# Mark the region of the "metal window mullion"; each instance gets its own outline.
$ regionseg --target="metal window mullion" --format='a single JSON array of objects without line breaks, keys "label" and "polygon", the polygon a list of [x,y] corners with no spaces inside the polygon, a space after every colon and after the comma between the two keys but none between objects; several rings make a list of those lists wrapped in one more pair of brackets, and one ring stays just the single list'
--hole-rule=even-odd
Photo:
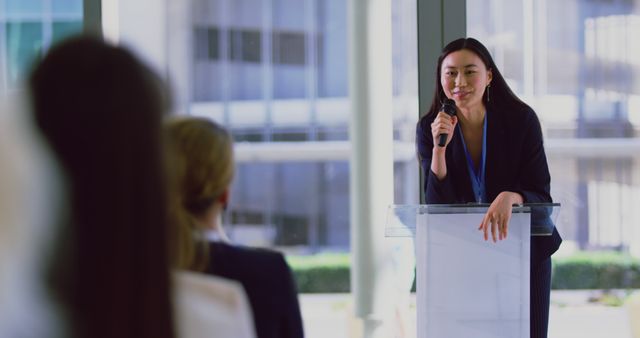
[{"label": "metal window mullion", "polygon": [[[417,36],[418,64],[419,115],[426,113],[430,105],[435,89],[435,83],[434,79],[437,62],[441,49],[453,39],[466,36],[466,0],[417,0],[417,26],[418,32]],[[424,202],[424,191],[420,187],[420,202]],[[420,173],[420,186],[423,187],[424,177]]]},{"label": "metal window mullion", "polygon": [[[266,114],[266,124],[263,129],[263,142],[269,142],[272,138],[272,108],[274,93],[273,46],[273,0],[262,1],[263,9],[261,26],[263,39],[262,44],[263,86],[264,114]],[[268,188],[267,195],[276,196],[281,196],[281,192],[279,188],[281,184],[279,173],[282,170],[278,163],[271,163],[267,168],[266,175],[271,177],[267,181]],[[274,215],[279,208],[279,198],[265,198],[264,218],[267,224],[275,227],[276,231],[276,239],[281,236],[281,227],[277,225]]]},{"label": "metal window mullion", "polygon": [[53,32],[53,15],[52,0],[43,0],[42,26],[42,52],[46,51],[50,46],[52,42]]},{"label": "metal window mullion", "polygon": [[102,0],[83,0],[83,31],[99,35],[102,35]]},{"label": "metal window mullion", "polygon": [[[315,115],[315,102],[316,96],[315,83],[315,71],[316,67],[315,56],[315,0],[306,0],[304,3],[304,14],[305,18],[304,31],[305,56],[304,61],[306,86],[305,90],[307,106],[305,113],[309,116],[310,125],[306,127],[307,139],[313,140],[317,140],[317,125]],[[314,252],[320,247],[320,228],[319,230],[320,201],[319,194],[321,190],[322,164],[318,163],[310,171],[316,175],[313,181],[313,196],[309,204],[307,216],[309,220],[307,225],[308,229],[308,235],[307,242],[312,248]]]},{"label": "metal window mullion", "polygon": [[426,112],[431,102],[435,84],[434,77],[438,57],[442,48],[453,39],[466,36],[466,2],[463,0],[440,0],[436,1],[426,0],[418,0],[417,10],[418,16],[417,20],[418,36],[418,60],[419,82],[419,111],[423,113]]},{"label": "metal window mullion", "polygon": [[274,93],[274,73],[273,52],[273,43],[272,39],[273,35],[273,0],[263,1],[263,6],[261,28],[261,35],[262,37],[261,45],[262,82],[262,87],[264,110],[264,114],[266,115],[265,138],[267,141],[271,141],[273,134],[273,126],[272,109]]},{"label": "metal window mullion", "polygon": [[[228,17],[232,15],[229,4],[229,0],[218,0],[220,5],[220,11],[218,12],[219,32],[219,36],[220,56],[219,60],[221,67],[221,78],[222,82],[221,95],[221,99],[223,107],[224,124],[229,128],[232,128],[230,116],[230,110],[229,106],[230,102],[230,83],[232,83],[232,78],[230,68],[229,54],[230,49],[229,26]],[[217,1],[215,0],[201,0],[204,1]]]},{"label": "metal window mullion", "polygon": [[317,140],[318,129],[316,103],[317,97],[317,88],[316,83],[318,66],[317,61],[316,39],[317,35],[317,22],[316,17],[317,0],[307,0],[305,3],[305,14],[306,18],[305,31],[305,50],[306,54],[305,61],[306,88],[308,107],[307,114],[309,114],[311,124],[309,127],[309,140]]}]

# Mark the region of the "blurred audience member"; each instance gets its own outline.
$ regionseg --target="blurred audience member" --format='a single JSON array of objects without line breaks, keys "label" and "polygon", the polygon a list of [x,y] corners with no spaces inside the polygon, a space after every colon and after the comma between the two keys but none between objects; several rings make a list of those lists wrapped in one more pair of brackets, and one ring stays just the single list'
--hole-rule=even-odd
[{"label": "blurred audience member", "polygon": [[175,304],[179,336],[183,338],[251,338],[255,337],[250,307],[242,286],[238,283],[218,277],[184,271],[176,274]]},{"label": "blurred audience member", "polygon": [[63,223],[57,263],[59,298],[68,306],[71,323],[71,337],[108,338],[143,337],[174,338],[168,265],[166,206],[161,141],[161,115],[167,108],[165,92],[158,78],[126,50],[106,44],[98,38],[76,37],[54,46],[32,72],[29,83],[36,124],[49,143],[68,179],[69,203],[69,217]]},{"label": "blurred audience member", "polygon": [[[174,274],[175,292],[170,291],[167,207],[165,189],[164,160],[162,156],[161,117],[168,109],[168,93],[159,78],[127,51],[91,37],[77,37],[54,47],[32,73],[30,84],[36,123],[51,145],[68,177],[70,197],[70,215],[63,231],[57,264],[59,297],[69,308],[73,337],[112,338],[134,337],[167,338],[177,336],[183,338],[254,338],[249,306],[240,284],[209,276],[197,276],[184,272]],[[172,296],[176,314],[172,316]]]},{"label": "blurred audience member", "polygon": [[[174,166],[172,183],[177,191],[171,206],[172,219],[175,223],[175,241],[178,258],[176,263],[179,268],[218,276],[238,281],[242,284],[249,298],[254,318],[256,331],[258,338],[298,338],[304,336],[296,289],[291,272],[282,254],[264,249],[253,249],[229,244],[221,223],[221,216],[229,201],[230,187],[234,173],[233,145],[231,137],[227,131],[215,123],[203,118],[184,117],[171,120],[167,125],[168,146]],[[212,237],[214,241],[208,242],[205,238]]]}]

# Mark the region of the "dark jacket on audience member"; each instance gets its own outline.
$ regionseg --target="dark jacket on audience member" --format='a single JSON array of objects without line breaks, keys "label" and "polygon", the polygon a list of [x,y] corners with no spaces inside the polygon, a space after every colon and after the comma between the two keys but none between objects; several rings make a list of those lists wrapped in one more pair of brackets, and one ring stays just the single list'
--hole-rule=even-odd
[{"label": "dark jacket on audience member", "polygon": [[249,299],[253,313],[256,331],[258,338],[300,338],[304,336],[301,316],[296,288],[291,271],[282,254],[271,250],[251,248],[216,242],[210,242],[210,261],[207,273],[237,281],[243,285]]}]

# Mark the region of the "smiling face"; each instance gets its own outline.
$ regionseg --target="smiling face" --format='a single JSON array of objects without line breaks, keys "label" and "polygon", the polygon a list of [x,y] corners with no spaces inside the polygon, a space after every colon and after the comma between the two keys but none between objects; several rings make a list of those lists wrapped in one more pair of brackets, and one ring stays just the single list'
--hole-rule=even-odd
[{"label": "smiling face", "polygon": [[478,55],[471,51],[466,49],[461,49],[447,55],[444,59],[441,66],[441,75],[440,79],[442,87],[446,96],[452,99],[456,102],[457,107],[463,110],[484,110],[484,104],[482,100],[484,92],[487,86],[491,82],[492,76],[491,70],[488,70],[486,66]]}]

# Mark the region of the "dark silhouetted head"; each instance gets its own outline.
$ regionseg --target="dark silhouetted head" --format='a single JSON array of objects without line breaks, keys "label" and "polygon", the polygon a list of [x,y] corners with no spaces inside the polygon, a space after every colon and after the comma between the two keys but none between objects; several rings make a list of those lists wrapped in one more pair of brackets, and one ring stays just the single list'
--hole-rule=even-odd
[{"label": "dark silhouetted head", "polygon": [[69,218],[61,235],[62,249],[58,267],[65,272],[60,299],[68,305],[75,337],[173,337],[168,267],[166,207],[161,137],[161,118],[167,107],[164,87],[158,77],[125,49],[110,45],[96,37],[74,37],[53,47],[35,67],[29,79],[29,84],[36,124],[50,144],[67,177],[70,196]]}]

